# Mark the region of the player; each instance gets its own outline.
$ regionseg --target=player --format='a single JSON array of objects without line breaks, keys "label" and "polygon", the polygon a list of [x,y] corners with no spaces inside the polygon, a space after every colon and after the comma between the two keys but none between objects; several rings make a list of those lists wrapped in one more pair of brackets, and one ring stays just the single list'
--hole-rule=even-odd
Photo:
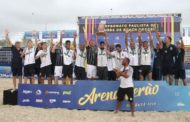
[{"label": "player", "polygon": [[103,36],[105,37],[105,41],[101,41],[100,43],[100,47],[98,48],[97,59],[97,75],[99,80],[108,80],[108,74],[107,63],[108,65],[107,58],[107,44],[108,46],[107,33],[105,32],[100,32],[102,33],[98,32],[100,33],[96,33],[96,43],[98,43],[98,36],[104,35]]},{"label": "player", "polygon": [[132,116],[134,116],[134,106],[135,108],[134,99],[134,86],[132,76],[133,78],[133,69],[130,65],[129,67],[130,59],[128,58],[124,58],[122,62],[123,67],[119,70],[115,69],[114,71],[115,71],[120,80],[120,84],[119,88],[117,92],[117,107],[116,105],[115,113],[119,113],[118,112],[122,104],[122,102],[125,98],[125,94],[126,95],[128,96],[128,100],[130,104],[131,112]]},{"label": "player", "polygon": [[24,50],[22,56],[24,59],[24,82],[26,85],[28,77],[30,79],[30,83],[33,84],[35,83],[34,75],[35,71],[34,72],[35,64],[35,57],[36,47],[31,39],[30,38],[27,42],[27,46]]},{"label": "player", "polygon": [[114,45],[110,44],[112,45],[108,45],[108,49],[110,49],[107,51],[111,53],[107,53],[107,61],[108,75],[108,80],[112,80],[112,81],[116,80],[116,74],[113,70],[114,67],[116,67],[115,64],[116,66],[115,61],[115,59],[113,55],[110,54],[114,51]]},{"label": "player", "polygon": [[79,47],[76,43],[76,39],[77,35],[75,33],[74,37],[74,41],[75,55],[76,59],[75,60],[75,70],[74,68],[75,75],[77,80],[85,80],[86,78],[85,64],[86,56],[86,52],[85,45],[81,43],[80,45],[79,43]]},{"label": "player", "polygon": [[[63,83],[66,84],[66,80],[67,76],[70,82],[70,84],[73,84],[73,75],[72,77],[73,73],[73,67],[74,55],[74,51],[70,49],[71,42],[70,40],[66,40],[65,45],[66,46],[62,46],[63,48]],[[62,43],[62,39],[61,37],[61,41]]]},{"label": "player", "polygon": [[[129,65],[133,67],[134,72],[133,73],[133,79],[135,80],[139,80],[139,59],[140,47],[140,43],[139,46],[136,45],[133,38],[132,33],[132,31],[131,33],[126,27],[125,34],[125,40],[126,46],[130,61],[130,64]],[[128,44],[128,37],[129,31],[130,33],[130,41],[131,39],[130,44],[129,46]]]},{"label": "player", "polygon": [[85,28],[83,28],[84,34],[85,43],[87,55],[87,78],[90,80],[94,80],[96,79],[97,71],[97,51],[98,53],[97,49],[97,45],[98,46],[96,42],[92,40],[90,40],[90,41],[86,39],[86,37],[87,33]]},{"label": "player", "polygon": [[41,66],[40,72],[41,82],[39,83],[44,84],[44,82],[45,76],[46,76],[48,80],[48,84],[52,84],[51,75],[51,63],[52,65],[50,54],[52,42],[51,40],[50,45],[49,47],[47,44],[47,42],[43,42],[42,45],[42,50],[39,51],[36,56],[36,59],[40,58],[41,60],[41,64],[40,68]]},{"label": "player", "polygon": [[139,48],[141,49],[140,54],[140,80],[142,81],[146,79],[147,76],[149,78],[147,78],[150,82],[152,79],[152,74],[151,61],[151,57],[153,48],[154,48],[152,36],[150,31],[149,30],[148,34],[150,42],[150,45],[148,45],[148,41],[145,41],[142,43],[142,36],[141,32],[138,33],[138,37],[140,44],[141,42],[142,44],[139,45],[143,45]]},{"label": "player", "polygon": [[[63,71],[63,54],[62,39],[61,38],[63,38],[64,32],[65,31],[61,31],[60,35],[60,41],[53,46],[52,53],[55,54],[55,60],[54,58],[55,62],[55,72],[54,70],[55,83],[53,84],[58,84],[58,81],[59,77],[62,77]],[[64,81],[62,80],[63,85],[64,83]]]}]

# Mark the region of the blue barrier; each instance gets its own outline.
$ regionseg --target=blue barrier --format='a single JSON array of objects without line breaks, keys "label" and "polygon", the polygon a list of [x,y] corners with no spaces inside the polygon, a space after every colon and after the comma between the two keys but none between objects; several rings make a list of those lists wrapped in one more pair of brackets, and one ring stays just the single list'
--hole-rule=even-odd
[{"label": "blue barrier", "polygon": [[[114,110],[116,103],[116,95],[119,84],[119,81],[77,81],[75,85],[37,85],[19,84],[18,97],[18,104],[22,106],[32,106],[36,107],[55,108],[63,108],[78,109],[101,110]],[[190,87],[176,86],[168,86],[165,81],[154,81],[148,82],[135,82],[134,97],[135,95],[135,107],[136,111],[176,111],[183,110],[190,111]],[[127,95],[126,99],[123,103],[121,109],[127,111],[129,110],[129,105],[127,101]]]}]

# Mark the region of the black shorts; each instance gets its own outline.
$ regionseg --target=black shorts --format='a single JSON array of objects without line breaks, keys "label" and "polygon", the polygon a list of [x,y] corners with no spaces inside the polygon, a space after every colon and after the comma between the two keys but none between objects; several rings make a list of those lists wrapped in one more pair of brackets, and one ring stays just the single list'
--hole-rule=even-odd
[{"label": "black shorts", "polygon": [[108,71],[107,67],[97,67],[97,75],[99,80],[107,80],[108,78]]},{"label": "black shorts", "polygon": [[51,75],[54,76],[55,69],[55,65],[52,64],[51,67]]},{"label": "black shorts", "polygon": [[73,64],[69,64],[71,65],[63,65],[63,78],[66,78],[68,76],[70,78],[72,78],[73,70]]},{"label": "black shorts", "polygon": [[132,66],[133,70],[133,79],[135,80],[139,80],[139,66]]},{"label": "black shorts", "polygon": [[86,78],[86,73],[85,68],[81,67],[75,66],[74,72],[77,80],[85,80]]},{"label": "black shorts", "polygon": [[108,80],[114,81],[114,79],[115,81],[117,77],[115,72],[113,71],[108,71]]},{"label": "black shorts", "polygon": [[185,69],[177,69],[175,72],[175,79],[185,79],[186,77]]},{"label": "black shorts", "polygon": [[36,66],[35,71],[35,75],[40,76],[40,66],[38,69]]},{"label": "black shorts", "polygon": [[167,67],[163,66],[162,71],[163,76],[170,75],[174,75],[175,74],[174,67],[175,66],[169,66]]},{"label": "black shorts", "polygon": [[35,67],[34,69],[35,65],[33,64],[28,64],[30,65],[25,65],[24,68],[24,76],[26,77],[30,76],[34,76],[34,74],[35,70],[34,72]]},{"label": "black shorts", "polygon": [[13,77],[14,76],[22,76],[22,67],[11,67]]},{"label": "black shorts", "polygon": [[144,77],[148,76],[148,74],[152,72],[151,65],[141,65],[140,68],[140,74]]},{"label": "black shorts", "polygon": [[47,76],[45,77],[51,77],[51,65],[47,65],[49,66],[42,67],[41,70],[40,76],[43,77]]},{"label": "black shorts", "polygon": [[125,99],[125,95],[129,96],[128,97],[128,100],[129,102],[133,102],[134,100],[134,88],[132,87],[126,88],[122,88],[120,86],[117,92],[117,100],[119,101],[123,101]]}]

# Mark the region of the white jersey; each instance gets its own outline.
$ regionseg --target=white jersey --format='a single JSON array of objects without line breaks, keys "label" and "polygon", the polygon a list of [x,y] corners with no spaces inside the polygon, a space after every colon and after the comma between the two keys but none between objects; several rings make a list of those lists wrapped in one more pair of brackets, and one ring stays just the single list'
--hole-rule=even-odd
[{"label": "white jersey", "polygon": [[79,67],[83,67],[84,68],[85,67],[86,53],[86,49],[83,50],[85,51],[81,51],[78,47],[76,50],[76,58],[75,65]]},{"label": "white jersey", "polygon": [[125,51],[117,52],[119,51],[114,51],[110,54],[114,56],[115,60],[115,67],[112,68],[120,69],[122,66],[122,62],[124,58],[128,57],[128,53]]},{"label": "white jersey", "polygon": [[48,47],[47,50],[40,50],[36,55],[36,57],[40,57],[41,61],[41,66],[39,67],[43,68],[44,67],[52,64],[50,54],[50,47]]},{"label": "white jersey", "polygon": [[141,51],[140,64],[143,65],[151,65],[151,50],[149,46],[147,49],[144,49],[142,46]]},{"label": "white jersey", "polygon": [[107,65],[108,71],[112,71],[116,66],[115,64],[115,60],[114,56],[110,55],[108,55],[107,58]]},{"label": "white jersey", "polygon": [[36,48],[34,47],[32,48],[28,49],[30,48],[25,48],[25,55],[24,62],[24,66],[31,64],[35,64],[35,54]]},{"label": "white jersey", "polygon": [[97,60],[98,58],[97,62],[97,66],[100,67],[107,67],[107,54],[106,49],[100,50],[102,49],[98,48],[98,51]]},{"label": "white jersey", "polygon": [[67,49],[63,46],[63,61],[64,65],[69,65],[73,63],[74,51],[70,49],[69,50]]},{"label": "white jersey", "polygon": [[127,48],[128,54],[130,60],[130,64],[128,65],[133,66],[139,66],[139,48],[137,46],[133,49],[132,49],[129,47]]},{"label": "white jersey", "polygon": [[126,78],[122,76],[119,77],[120,81],[120,86],[121,88],[125,88],[134,87],[133,78],[132,79],[133,75],[133,68],[130,66],[126,67],[122,67],[120,70],[120,71],[125,72],[126,72],[129,77],[127,78]]}]

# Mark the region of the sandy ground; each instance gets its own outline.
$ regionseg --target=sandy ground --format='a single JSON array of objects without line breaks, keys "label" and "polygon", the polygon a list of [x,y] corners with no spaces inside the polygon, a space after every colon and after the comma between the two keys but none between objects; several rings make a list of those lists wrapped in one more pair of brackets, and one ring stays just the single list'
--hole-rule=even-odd
[{"label": "sandy ground", "polygon": [[0,82],[0,122],[190,122],[190,112],[182,112],[184,111],[176,112],[137,112],[135,113],[135,117],[131,117],[129,112],[120,112],[117,114],[112,113],[114,112],[104,111],[97,111],[81,110],[77,110],[57,109],[46,109],[40,108],[28,107],[14,106],[2,105],[3,94],[3,90],[8,89],[12,87],[12,84],[11,79],[2,79],[1,77]]}]

